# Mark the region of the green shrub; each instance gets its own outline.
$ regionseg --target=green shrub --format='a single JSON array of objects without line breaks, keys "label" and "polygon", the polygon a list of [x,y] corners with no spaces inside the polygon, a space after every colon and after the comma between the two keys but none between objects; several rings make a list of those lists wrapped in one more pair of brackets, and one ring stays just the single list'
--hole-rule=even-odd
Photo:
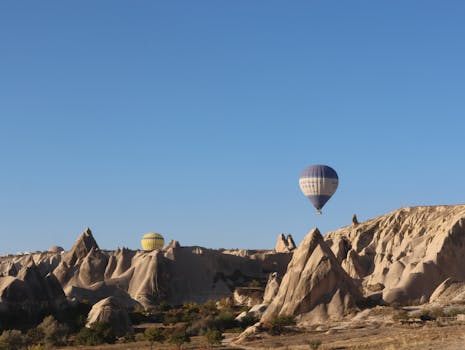
[{"label": "green shrub", "polygon": [[216,303],[214,300],[210,300],[208,301],[202,305],[201,304],[200,310],[199,310],[201,314],[206,315],[217,314],[218,310]]},{"label": "green shrub", "polygon": [[154,348],[153,347],[153,343],[156,342],[162,342],[165,340],[165,336],[162,329],[160,328],[153,327],[151,328],[147,328],[144,333],[144,338],[148,341],[150,342],[150,349]]},{"label": "green shrub", "polygon": [[172,309],[173,307],[165,301],[161,301],[159,304],[158,303],[157,310],[162,311],[167,311]]},{"label": "green shrub", "polygon": [[105,322],[94,322],[89,328],[85,327],[77,334],[76,338],[76,342],[80,345],[97,345],[107,343],[111,344],[116,341],[116,337],[114,333],[110,324]]},{"label": "green shrub", "polygon": [[42,343],[44,338],[44,334],[41,330],[36,327],[37,328],[32,328],[28,330],[26,334],[28,338],[28,342],[31,344],[38,344]]},{"label": "green shrub", "polygon": [[274,318],[266,325],[269,330],[271,334],[276,335],[280,334],[284,332],[286,327],[288,326],[295,325],[295,320],[294,316],[290,315],[280,315]]},{"label": "green shrub", "polygon": [[182,320],[182,315],[173,312],[169,312],[164,315],[163,322],[164,325],[176,324]]},{"label": "green shrub", "polygon": [[244,329],[248,328],[248,327],[253,325],[259,321],[259,318],[255,316],[255,315],[251,313],[248,313],[241,319],[240,323],[239,323],[241,328]]},{"label": "green shrub", "polygon": [[43,321],[37,326],[38,333],[43,334],[43,344],[47,346],[51,346],[62,345],[66,344],[67,335],[68,333],[68,329],[65,325],[59,324],[53,316],[50,315],[45,317]]},{"label": "green shrub", "polygon": [[27,336],[22,334],[21,331],[17,330],[5,330],[0,336],[0,350],[18,350],[25,347],[28,341],[28,340]]},{"label": "green shrub", "polygon": [[233,328],[237,326],[237,323],[234,316],[231,312],[227,311],[222,311],[215,317],[214,322],[214,327],[218,329],[224,331],[224,330]]},{"label": "green shrub", "polygon": [[209,345],[217,345],[221,344],[221,340],[224,339],[224,338],[221,331],[217,329],[210,329],[206,331],[204,335]]},{"label": "green shrub", "polygon": [[250,281],[248,285],[250,286],[248,287],[259,287],[261,286],[261,282],[255,279],[251,281]]}]

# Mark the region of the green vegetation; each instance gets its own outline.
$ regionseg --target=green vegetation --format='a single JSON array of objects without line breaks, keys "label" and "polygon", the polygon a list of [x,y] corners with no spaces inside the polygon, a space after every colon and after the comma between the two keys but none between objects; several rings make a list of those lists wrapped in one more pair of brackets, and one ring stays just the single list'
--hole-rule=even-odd
[{"label": "green vegetation", "polygon": [[259,320],[259,318],[254,315],[250,313],[248,313],[241,319],[240,323],[240,327],[244,330],[250,326],[251,326],[258,322]]},{"label": "green vegetation", "polygon": [[177,346],[178,349],[181,349],[184,344],[190,342],[190,337],[184,327],[180,327],[172,330],[168,333],[167,338],[168,342],[172,344]]},{"label": "green vegetation", "polygon": [[154,342],[163,342],[165,339],[165,334],[164,334],[162,329],[160,328],[153,327],[151,328],[147,328],[144,333],[144,338],[148,341],[150,342],[150,349],[154,348],[153,347]]},{"label": "green vegetation", "polygon": [[259,281],[255,279],[249,282],[249,287],[261,287],[262,285],[263,284]]},{"label": "green vegetation", "polygon": [[290,326],[295,325],[296,322],[294,316],[290,315],[279,315],[271,320],[268,324],[265,325],[266,328],[268,328],[269,332],[274,335],[278,335],[283,333],[285,331],[286,327]]},{"label": "green vegetation", "polygon": [[52,316],[50,315],[45,317],[42,323],[37,326],[35,334],[35,341],[37,338],[40,334],[42,341],[40,342],[34,341],[34,343],[39,343],[40,345],[51,346],[61,345],[65,345],[66,343],[68,332],[68,327],[57,322],[57,320]]},{"label": "green vegetation", "polygon": [[[190,303],[175,307],[163,302],[150,311],[139,307],[130,312],[130,317],[134,324],[141,323],[163,323],[164,326],[147,328],[144,333],[135,333],[131,330],[119,340],[123,342],[130,342],[144,340],[150,341],[151,348],[156,348],[155,343],[170,343],[179,348],[189,341],[191,336],[204,336],[209,345],[213,346],[221,343],[224,331],[239,331],[258,320],[251,315],[247,315],[240,323],[234,319],[242,310],[238,307],[234,306],[230,299],[225,299],[221,302],[209,301],[204,304]],[[0,350],[38,350],[49,349],[57,346],[74,345],[82,345],[91,346],[109,343],[115,343],[117,339],[109,323],[97,322],[85,328],[87,317],[91,305],[83,302],[72,305],[53,316],[48,314],[37,326],[25,325],[23,331],[15,329],[4,331],[0,336]]]},{"label": "green vegetation", "polygon": [[28,337],[18,330],[5,330],[0,336],[0,350],[18,350],[23,348],[27,345],[28,341]]},{"label": "green vegetation", "polygon": [[210,329],[206,331],[204,335],[207,341],[207,342],[210,346],[215,345],[219,345],[224,338],[221,331],[217,329]]},{"label": "green vegetation", "polygon": [[116,340],[116,337],[113,332],[112,328],[110,324],[105,322],[95,322],[89,328],[85,327],[76,335],[76,340],[77,344],[82,345],[97,345],[107,343],[113,344]]}]

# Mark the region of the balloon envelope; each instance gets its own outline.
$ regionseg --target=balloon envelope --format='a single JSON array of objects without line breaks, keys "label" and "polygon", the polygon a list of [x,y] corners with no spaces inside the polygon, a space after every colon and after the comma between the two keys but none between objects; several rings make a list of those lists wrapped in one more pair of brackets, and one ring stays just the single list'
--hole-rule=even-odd
[{"label": "balloon envelope", "polygon": [[318,214],[322,208],[335,192],[338,186],[338,176],[335,170],[328,166],[324,165],[312,165],[303,170],[299,179],[299,184],[302,191],[307,198],[312,202],[313,206],[317,209]]},{"label": "balloon envelope", "polygon": [[162,235],[158,233],[155,233],[151,232],[144,235],[141,241],[142,249],[146,251],[149,251],[158,249],[162,249],[164,245],[164,239]]}]

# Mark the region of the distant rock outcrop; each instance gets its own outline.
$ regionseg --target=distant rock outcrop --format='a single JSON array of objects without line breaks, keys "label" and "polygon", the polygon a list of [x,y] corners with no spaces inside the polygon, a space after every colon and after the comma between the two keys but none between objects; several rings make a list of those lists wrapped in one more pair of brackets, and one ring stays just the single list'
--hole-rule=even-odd
[{"label": "distant rock outcrop", "polygon": [[261,322],[265,323],[280,315],[296,315],[299,321],[312,323],[324,321],[328,319],[339,319],[343,317],[349,308],[353,307],[362,297],[350,278],[340,265],[333,253],[325,243],[318,229],[315,229],[308,234],[295,252],[281,283],[278,293],[261,318]]},{"label": "distant rock outcrop", "polygon": [[280,253],[285,253],[293,251],[296,247],[295,243],[291,235],[289,234],[288,233],[287,237],[282,233],[278,235],[278,237],[277,242],[275,246],[275,252]]}]

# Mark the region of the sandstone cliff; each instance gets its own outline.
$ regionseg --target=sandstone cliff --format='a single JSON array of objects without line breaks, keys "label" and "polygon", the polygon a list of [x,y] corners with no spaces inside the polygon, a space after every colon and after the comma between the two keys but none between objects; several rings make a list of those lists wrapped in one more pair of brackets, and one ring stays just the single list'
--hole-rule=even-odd
[{"label": "sandstone cliff", "polygon": [[379,292],[386,303],[398,302],[402,303],[429,299],[434,290],[447,278],[463,281],[465,277],[464,265],[465,261],[465,204],[455,206],[437,206],[404,208],[359,224],[355,226],[345,227],[327,234],[325,239],[348,273],[362,284],[367,295]]}]

